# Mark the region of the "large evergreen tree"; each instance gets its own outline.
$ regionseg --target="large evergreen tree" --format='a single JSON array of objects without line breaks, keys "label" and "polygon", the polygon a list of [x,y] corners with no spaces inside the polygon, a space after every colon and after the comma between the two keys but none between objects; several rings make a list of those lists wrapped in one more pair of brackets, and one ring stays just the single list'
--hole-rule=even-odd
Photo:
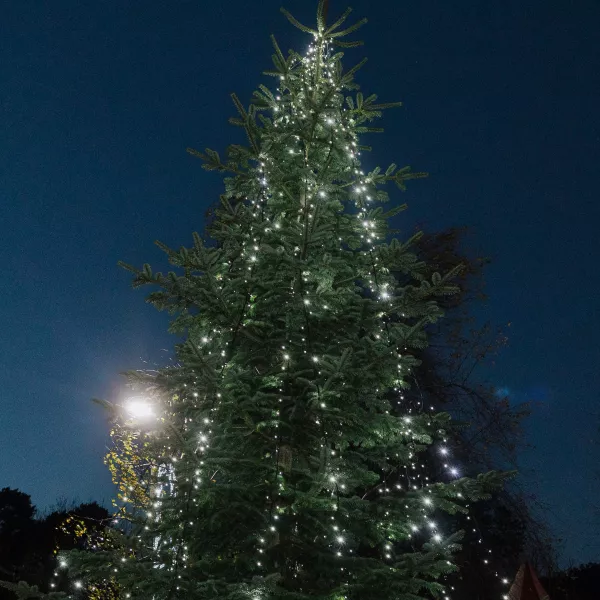
[{"label": "large evergreen tree", "polygon": [[360,134],[375,130],[367,124],[393,104],[379,104],[375,96],[363,97],[352,77],[362,63],[343,72],[339,48],[358,45],[345,40],[362,22],[343,28],[348,13],[331,25],[326,25],[321,1],[314,31],[285,15],[312,38],[305,56],[292,52],[285,56],[274,41],[274,89],[261,85],[248,109],[233,95],[239,116],[231,121],[244,129],[248,144],[230,146],[224,160],[212,149],[199,154],[206,169],[226,172],[225,191],[209,225],[206,241],[194,234],[194,246],[176,251],[161,245],[177,271],[168,274],[154,273],[148,265],[135,273],[134,285],[158,285],[148,301],[174,314],[172,329],[186,338],[177,348],[177,365],[157,371],[128,374],[134,397],[122,406],[113,406],[115,447],[108,460],[121,490],[117,517],[123,527],[108,534],[109,542],[102,550],[71,554],[64,564],[77,579],[73,595],[144,599],[246,599],[409,600],[450,595],[444,584],[462,533],[439,528],[435,520],[443,513],[466,512],[469,503],[487,496],[503,479],[493,472],[470,479],[445,470],[436,481],[430,463],[445,439],[449,416],[404,397],[416,351],[426,347],[425,327],[443,316],[436,299],[455,292],[455,270],[432,274],[410,249],[415,240],[390,239],[389,221],[403,206],[384,212],[386,182],[403,189],[407,181],[422,176],[406,167],[362,172]]}]

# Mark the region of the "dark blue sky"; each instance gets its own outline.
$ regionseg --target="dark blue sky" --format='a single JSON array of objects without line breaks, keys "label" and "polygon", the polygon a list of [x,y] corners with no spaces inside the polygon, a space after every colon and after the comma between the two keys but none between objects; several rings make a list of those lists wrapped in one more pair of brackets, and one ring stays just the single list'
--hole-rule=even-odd
[{"label": "dark blue sky", "polygon": [[[224,148],[235,133],[227,123],[231,90],[247,100],[270,62],[269,33],[275,33],[283,46],[303,50],[306,42],[278,13],[280,0],[209,2],[204,1],[26,0],[2,3],[0,31],[0,260],[4,274],[0,288],[0,485],[23,488],[41,508],[61,497],[108,500],[112,491],[102,459],[107,441],[103,412],[89,402],[90,397],[116,398],[121,390],[118,371],[165,361],[173,342],[166,333],[166,318],[144,304],[142,293],[130,290],[128,275],[117,268],[116,261],[162,263],[162,254],[151,244],[155,238],[175,246],[188,243],[192,230],[202,230],[204,212],[221,190],[220,178],[206,173],[184,152],[187,146]],[[481,316],[499,324],[512,321],[510,342],[491,374],[495,383],[509,388],[518,399],[539,398],[528,430],[535,448],[522,457],[525,467],[536,470],[538,498],[550,505],[552,524],[565,539],[564,561],[600,559],[600,537],[592,506],[600,489],[592,477],[600,452],[596,436],[600,379],[600,324],[598,266],[600,102],[600,5],[594,0],[507,0],[503,2],[424,0],[417,2],[354,0],[356,15],[370,17],[362,36],[367,46],[350,52],[350,62],[366,54],[370,60],[359,78],[364,90],[406,105],[385,118],[386,134],[371,140],[376,150],[364,159],[367,167],[392,161],[432,173],[428,180],[415,182],[403,199],[411,208],[404,216],[407,231],[420,221],[432,228],[466,224],[476,227],[476,244],[495,259],[487,274],[490,299]],[[312,24],[314,2],[288,0],[285,7]],[[332,14],[346,7],[346,0],[330,0]]]}]

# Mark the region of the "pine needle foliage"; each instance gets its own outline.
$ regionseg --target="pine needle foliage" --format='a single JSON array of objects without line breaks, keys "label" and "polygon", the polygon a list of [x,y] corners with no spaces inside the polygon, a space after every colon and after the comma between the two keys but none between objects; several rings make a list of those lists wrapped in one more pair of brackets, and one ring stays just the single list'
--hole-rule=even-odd
[{"label": "pine needle foliage", "polygon": [[411,353],[427,345],[425,328],[443,315],[435,299],[455,292],[454,271],[426,276],[428,269],[410,250],[415,240],[391,240],[389,220],[405,207],[382,208],[389,198],[383,186],[392,183],[404,191],[407,181],[426,176],[392,164],[385,169],[361,170],[361,134],[377,130],[370,123],[395,104],[362,95],[353,77],[365,61],[343,71],[341,49],[359,44],[346,38],[364,22],[346,25],[349,12],[327,27],[320,1],[315,29],[304,26],[284,10],[287,20],[311,37],[307,54],[283,53],[273,38],[273,86],[259,86],[249,107],[232,95],[237,114],[230,122],[244,130],[247,144],[231,145],[223,158],[216,150],[189,151],[203,161],[204,169],[226,173],[225,190],[204,238],[195,233],[191,247],[175,250],[160,244],[175,270],[166,274],[132,267],[134,286],[155,286],[147,301],[173,315],[171,330],[184,335],[185,342],[177,347],[177,365],[157,371],[129,373],[130,385],[147,408],[143,418],[124,407],[112,406],[116,445],[108,460],[121,490],[117,519],[127,524],[109,549],[69,555],[67,567],[80,586],[73,598],[108,584],[113,595],[140,600],[415,600],[445,595],[444,576],[454,570],[452,556],[458,549],[462,533],[437,530],[435,514],[465,512],[470,502],[488,497],[504,477],[491,472],[472,478],[426,481],[410,475],[432,446],[444,438],[449,416],[402,403],[408,376],[416,362]]}]

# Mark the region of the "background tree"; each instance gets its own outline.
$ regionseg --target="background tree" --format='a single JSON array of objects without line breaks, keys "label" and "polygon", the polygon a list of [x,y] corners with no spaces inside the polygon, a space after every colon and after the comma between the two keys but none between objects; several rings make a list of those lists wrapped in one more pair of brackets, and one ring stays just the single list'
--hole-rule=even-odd
[{"label": "background tree", "polygon": [[[421,362],[412,372],[413,384],[405,393],[423,404],[438,403],[452,414],[457,425],[449,433],[447,460],[459,465],[462,473],[467,474],[486,468],[518,468],[518,455],[526,446],[522,426],[529,413],[529,404],[516,404],[509,394],[488,383],[485,373],[507,341],[506,333],[488,323],[480,324],[475,316],[486,299],[484,271],[491,259],[474,254],[468,244],[469,229],[454,227],[437,233],[426,233],[417,241],[418,253],[431,270],[447,271],[460,264],[464,267],[457,277],[460,293],[439,300],[445,311],[445,319],[428,327],[429,345],[417,355]],[[452,579],[459,595],[475,599],[497,597],[506,578],[511,579],[524,558],[533,563],[539,572],[550,573],[556,568],[552,537],[538,510],[535,515],[529,507],[535,504],[527,491],[528,479],[521,477],[491,499],[473,506],[468,521],[463,524],[474,543],[464,544],[459,560],[461,567],[460,574]]]},{"label": "background tree", "polygon": [[542,579],[542,582],[549,595],[552,600],[595,600],[599,597],[600,585],[600,563],[589,563],[587,564],[573,567],[561,572],[557,573],[551,577]]},{"label": "background tree", "polygon": [[[0,492],[0,577],[9,581],[17,581],[22,577],[22,573],[29,568],[28,566],[31,561],[31,542],[35,527],[34,515],[35,509],[29,495],[18,490],[4,487]],[[0,594],[4,593],[0,589]]]},{"label": "background tree", "polygon": [[107,527],[110,520],[108,511],[94,502],[76,505],[64,499],[58,501],[53,511],[36,519],[36,508],[32,505],[30,496],[18,490],[4,488],[0,493],[0,577],[10,584],[8,588],[0,586],[0,599],[5,600],[13,600],[17,595],[12,589],[22,581],[43,593],[53,591],[72,589],[72,583],[60,567],[59,553],[74,550],[92,550],[107,543]]}]

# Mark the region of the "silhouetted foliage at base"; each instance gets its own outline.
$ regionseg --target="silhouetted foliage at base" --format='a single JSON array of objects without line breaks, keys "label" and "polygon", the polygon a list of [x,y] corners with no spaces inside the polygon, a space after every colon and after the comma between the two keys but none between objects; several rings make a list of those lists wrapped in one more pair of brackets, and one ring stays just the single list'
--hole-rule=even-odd
[{"label": "silhouetted foliage at base", "polygon": [[600,597],[600,563],[588,563],[559,573],[549,578],[542,578],[541,581],[552,600],[598,600]]},{"label": "silhouetted foliage at base", "polygon": [[[14,584],[22,581],[44,592],[67,590],[70,584],[65,574],[57,570],[57,552],[78,549],[90,549],[102,543],[109,515],[107,510],[94,502],[81,504],[68,509],[66,503],[61,509],[36,519],[36,510],[29,495],[16,489],[5,488],[0,491],[0,580]],[[12,600],[17,597],[12,591],[0,586],[0,600]],[[52,576],[55,572],[60,574],[56,577]]]}]

